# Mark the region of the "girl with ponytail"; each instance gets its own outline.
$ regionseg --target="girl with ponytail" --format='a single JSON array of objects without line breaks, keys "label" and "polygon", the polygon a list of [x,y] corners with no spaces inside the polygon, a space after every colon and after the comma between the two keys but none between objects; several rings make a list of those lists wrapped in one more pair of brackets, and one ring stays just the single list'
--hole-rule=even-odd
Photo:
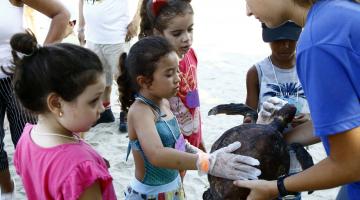
[{"label": "girl with ponytail", "polygon": [[171,109],[179,122],[181,132],[188,141],[193,145],[205,151],[205,147],[202,136],[199,94],[198,88],[197,69],[198,62],[194,49],[191,47],[193,42],[193,18],[194,12],[189,0],[144,0],[142,5],[141,16],[140,38],[152,35],[161,36],[168,40],[174,47],[176,52],[180,59],[179,64],[180,78],[181,78],[179,91],[176,96],[169,99]]},{"label": "girl with ponytail", "polygon": [[79,137],[79,133],[88,131],[97,120],[104,109],[100,98],[105,89],[105,75],[99,58],[91,51],[77,45],[63,43],[41,47],[37,42],[35,37],[29,33],[18,33],[13,36],[10,42],[15,62],[15,69],[13,85],[17,97],[25,108],[38,115],[38,124],[26,124],[14,154],[14,164],[17,172],[21,178],[28,199],[105,199],[112,200],[116,199],[111,177],[104,159],[88,144]]},{"label": "girl with ponytail", "polygon": [[178,93],[180,80],[178,72],[179,57],[177,53],[169,42],[162,37],[149,36],[140,40],[131,47],[128,55],[123,54],[120,59],[121,74],[117,81],[119,86],[120,100],[124,110],[128,111],[128,128],[129,144],[127,156],[132,152],[135,163],[135,176],[125,192],[125,200],[148,200],[152,199],[179,200],[185,199],[182,184],[178,170],[198,170],[200,174],[208,174],[229,179],[256,179],[261,172],[252,165],[257,165],[258,161],[250,157],[233,154],[232,152],[241,147],[239,142],[234,143],[215,152],[208,154],[187,142],[180,132],[178,123],[170,109],[168,99],[172,97]]}]

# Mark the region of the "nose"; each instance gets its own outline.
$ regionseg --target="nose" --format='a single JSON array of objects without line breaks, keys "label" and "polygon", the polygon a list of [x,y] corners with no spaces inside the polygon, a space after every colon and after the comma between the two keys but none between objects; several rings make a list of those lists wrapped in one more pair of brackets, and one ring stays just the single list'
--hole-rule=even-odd
[{"label": "nose", "polygon": [[180,74],[179,70],[178,70],[175,77],[175,82],[176,84],[180,82],[181,78],[180,80]]},{"label": "nose", "polygon": [[285,48],[289,48],[290,46],[290,41],[286,40],[284,40],[282,46]]},{"label": "nose", "polygon": [[182,42],[186,43],[190,43],[191,41],[192,35],[193,34],[189,32],[185,32],[183,35],[182,40]]},{"label": "nose", "polygon": [[247,3],[246,4],[246,15],[248,16],[252,16],[253,15]]}]

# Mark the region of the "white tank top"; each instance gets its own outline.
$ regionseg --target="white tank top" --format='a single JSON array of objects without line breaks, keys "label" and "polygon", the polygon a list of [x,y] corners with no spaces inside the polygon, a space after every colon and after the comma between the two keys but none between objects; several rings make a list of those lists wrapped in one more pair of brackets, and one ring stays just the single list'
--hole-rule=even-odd
[{"label": "white tank top", "polygon": [[128,0],[95,0],[93,3],[93,0],[83,0],[83,10],[85,21],[85,39],[93,43],[98,44],[111,44],[124,43],[127,31],[127,27],[130,21],[129,15]]},{"label": "white tank top", "polygon": [[285,100],[297,107],[297,114],[304,113],[309,113],[309,109],[307,101],[301,84],[298,77],[295,65],[292,69],[282,69],[272,64],[270,57],[268,57],[254,65],[257,70],[259,83],[260,87],[259,98],[259,103],[258,108],[261,108],[262,103],[271,97],[275,96]]},{"label": "white tank top", "polygon": [[[23,24],[23,7],[17,7],[13,5],[7,0],[0,0],[0,12],[2,17],[0,17],[0,65],[5,71],[9,71],[9,69],[12,65],[12,60],[11,48],[9,43],[12,36],[16,33],[24,31]],[[0,79],[8,76],[0,69]]]}]

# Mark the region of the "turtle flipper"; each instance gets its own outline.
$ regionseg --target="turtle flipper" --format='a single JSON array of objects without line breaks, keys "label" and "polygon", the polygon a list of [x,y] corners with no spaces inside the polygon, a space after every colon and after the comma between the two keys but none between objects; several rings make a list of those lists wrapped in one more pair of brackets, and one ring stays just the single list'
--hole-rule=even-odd
[{"label": "turtle flipper", "polygon": [[251,116],[256,121],[258,116],[256,111],[244,104],[240,103],[231,103],[229,104],[221,104],[217,106],[216,106],[209,110],[208,115],[224,114],[229,115],[234,115]]},{"label": "turtle flipper", "polygon": [[[312,157],[304,147],[302,144],[296,143],[292,143],[291,145],[290,143],[290,148],[291,148],[295,151],[296,155],[296,157],[298,160],[303,170],[305,170],[313,166],[314,164]],[[313,193],[313,191],[308,191],[309,194]]]}]

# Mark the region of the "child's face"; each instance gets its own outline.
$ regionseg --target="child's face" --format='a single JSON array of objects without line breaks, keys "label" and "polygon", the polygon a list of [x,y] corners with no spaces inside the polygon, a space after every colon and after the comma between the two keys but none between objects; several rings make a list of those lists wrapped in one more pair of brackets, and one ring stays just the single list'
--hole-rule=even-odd
[{"label": "child's face", "polygon": [[295,55],[296,41],[290,40],[276,40],[278,41],[271,42],[270,45],[272,52],[272,56],[276,58],[277,60],[282,61],[287,61],[294,58]]},{"label": "child's face", "polygon": [[162,57],[157,63],[157,67],[153,74],[153,80],[151,84],[148,89],[151,94],[160,98],[168,98],[172,97],[176,95],[179,89],[179,84],[180,80],[179,75],[179,67],[178,69],[179,60],[178,55],[174,52],[172,52]]},{"label": "child's face", "polygon": [[246,0],[246,11],[248,16],[254,15],[254,17],[263,23],[265,23],[267,27],[272,28],[274,28],[280,25],[289,19],[286,18],[289,6],[289,2],[293,4],[294,4],[294,2],[287,0],[286,1],[282,0]]},{"label": "child's face", "polygon": [[167,28],[163,30],[162,35],[164,37],[174,46],[179,57],[181,58],[185,55],[192,45],[193,39],[193,14],[188,13],[184,15],[179,15],[170,20]]},{"label": "child's face", "polygon": [[70,102],[64,102],[62,106],[63,116],[59,120],[63,127],[72,132],[81,132],[88,131],[91,127],[97,120],[100,116],[100,113],[104,111],[104,108],[102,102],[102,96],[104,92],[106,84],[105,83],[105,75],[101,73],[98,77],[95,83],[86,87],[85,89],[77,98]]}]

